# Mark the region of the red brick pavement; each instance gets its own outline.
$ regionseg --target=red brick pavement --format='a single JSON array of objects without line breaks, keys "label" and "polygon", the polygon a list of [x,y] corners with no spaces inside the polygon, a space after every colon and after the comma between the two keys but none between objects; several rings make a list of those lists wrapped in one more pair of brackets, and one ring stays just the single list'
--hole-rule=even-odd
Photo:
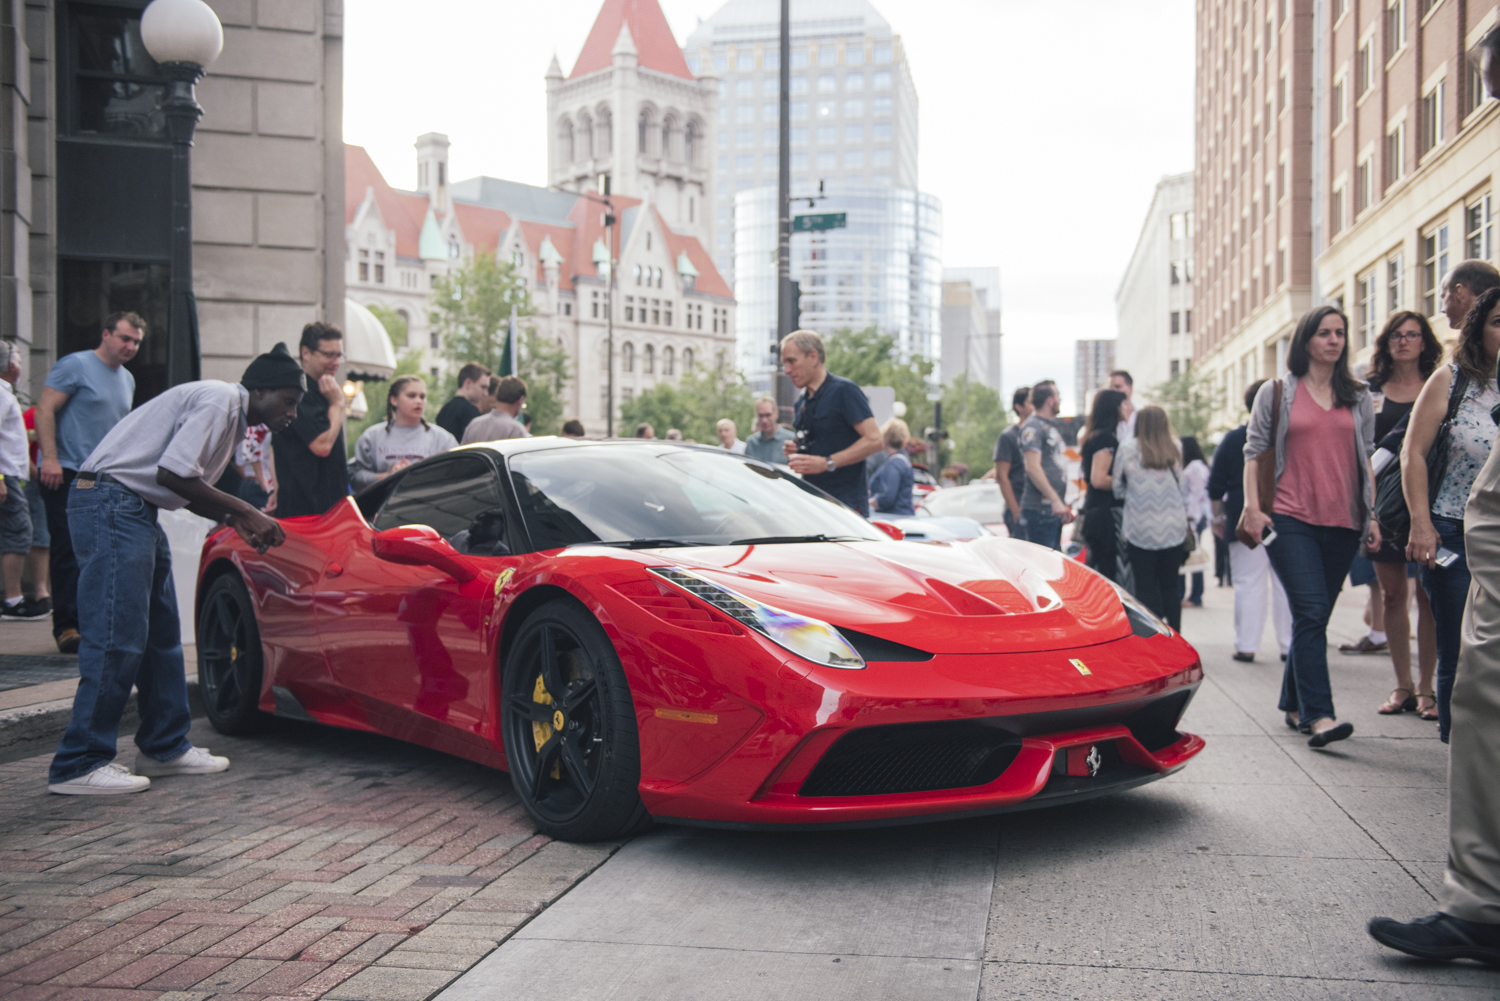
[{"label": "red brick pavement", "polygon": [[[46,756],[0,766],[0,996],[10,1001],[176,1001],[347,998],[363,1001],[419,1001],[434,994],[607,857],[617,846],[571,846],[538,836],[501,772],[371,735],[293,724],[251,739],[225,738],[198,722],[191,739],[233,759],[233,768],[221,775],[157,779],[146,793],[121,797],[60,797],[45,793]],[[133,761],[134,746],[122,739],[120,761]]]}]

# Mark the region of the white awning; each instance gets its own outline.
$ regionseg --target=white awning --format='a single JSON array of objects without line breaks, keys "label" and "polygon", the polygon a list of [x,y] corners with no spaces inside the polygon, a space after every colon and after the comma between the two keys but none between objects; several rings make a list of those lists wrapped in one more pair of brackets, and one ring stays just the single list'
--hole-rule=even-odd
[{"label": "white awning", "polygon": [[345,378],[365,381],[386,379],[392,375],[396,366],[396,355],[385,326],[364,306],[346,297],[345,306],[344,351]]}]

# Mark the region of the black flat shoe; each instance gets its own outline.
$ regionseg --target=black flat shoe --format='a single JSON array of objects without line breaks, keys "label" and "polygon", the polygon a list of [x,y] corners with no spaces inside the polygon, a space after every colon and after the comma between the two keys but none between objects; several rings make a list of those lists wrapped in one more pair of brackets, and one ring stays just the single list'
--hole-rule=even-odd
[{"label": "black flat shoe", "polygon": [[1312,732],[1307,745],[1314,748],[1321,748],[1332,742],[1347,739],[1354,731],[1352,723],[1344,722],[1321,732]]},{"label": "black flat shoe", "polygon": [[1457,959],[1473,959],[1490,966],[1500,967],[1500,926],[1467,921],[1442,913],[1436,913],[1405,924],[1388,917],[1375,917],[1367,925],[1368,934],[1381,944],[1410,955],[1429,960],[1451,961]]},{"label": "black flat shoe", "polygon": [[1301,723],[1299,719],[1294,719],[1293,714],[1289,713],[1284,713],[1284,720],[1288,728],[1292,729],[1300,733],[1306,734],[1311,732],[1310,725]]},{"label": "black flat shoe", "polygon": [[1239,662],[1250,663],[1254,662],[1255,657],[1254,653],[1237,652],[1232,655],[1232,659]]}]

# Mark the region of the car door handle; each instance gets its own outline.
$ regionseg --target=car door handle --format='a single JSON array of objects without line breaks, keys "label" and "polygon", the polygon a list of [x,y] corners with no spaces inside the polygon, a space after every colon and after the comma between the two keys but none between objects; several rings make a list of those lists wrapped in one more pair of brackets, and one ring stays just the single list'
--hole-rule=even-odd
[{"label": "car door handle", "polygon": [[338,563],[332,562],[326,568],[324,572],[325,578],[332,579],[340,576],[343,572],[343,568]]}]

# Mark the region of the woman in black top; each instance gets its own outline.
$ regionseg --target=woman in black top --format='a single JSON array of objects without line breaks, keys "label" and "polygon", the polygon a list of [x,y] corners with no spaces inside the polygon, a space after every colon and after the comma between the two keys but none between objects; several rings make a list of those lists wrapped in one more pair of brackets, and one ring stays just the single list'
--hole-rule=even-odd
[{"label": "woman in black top", "polygon": [[[1397,683],[1389,699],[1377,711],[1385,715],[1414,710],[1437,718],[1433,683],[1437,657],[1434,621],[1426,593],[1410,574],[1402,540],[1393,540],[1374,553],[1362,552],[1355,565],[1365,558],[1373,563],[1375,577],[1371,597],[1372,627],[1385,632]],[[1414,311],[1399,311],[1390,317],[1376,341],[1367,378],[1375,399],[1376,443],[1380,442],[1411,410],[1419,393],[1441,358],[1442,348],[1425,317]],[[1417,597],[1419,682],[1413,686],[1408,611],[1409,579]],[[1359,644],[1347,645],[1351,652],[1362,652],[1360,645],[1370,644],[1370,637],[1363,637]]]},{"label": "woman in black top", "polygon": [[1113,581],[1118,582],[1117,551],[1118,531],[1114,509],[1123,505],[1123,500],[1117,500],[1113,493],[1112,464],[1119,444],[1115,432],[1121,420],[1121,409],[1127,398],[1122,392],[1101,389],[1095,396],[1085,430],[1081,452],[1081,467],[1088,480],[1084,503],[1084,540],[1088,550],[1088,565]]}]

